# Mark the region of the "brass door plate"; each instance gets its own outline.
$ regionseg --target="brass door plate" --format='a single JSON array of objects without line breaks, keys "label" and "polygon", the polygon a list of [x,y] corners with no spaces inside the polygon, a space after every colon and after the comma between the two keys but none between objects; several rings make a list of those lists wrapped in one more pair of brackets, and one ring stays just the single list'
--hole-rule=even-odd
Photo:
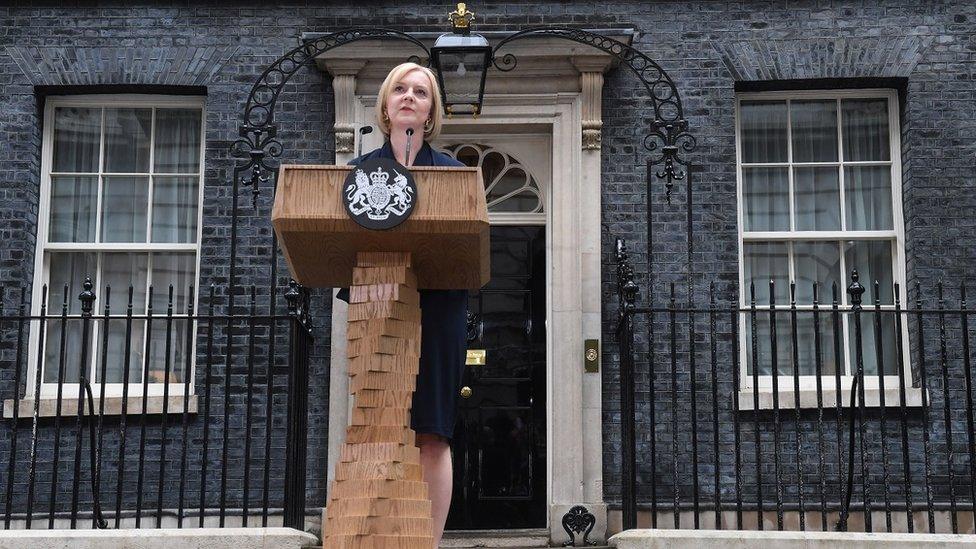
[{"label": "brass door plate", "polygon": [[586,339],[584,346],[584,370],[588,373],[594,373],[599,372],[599,360],[600,356],[599,349],[599,339]]},{"label": "brass door plate", "polygon": [[468,366],[481,366],[486,364],[486,350],[482,349],[468,349],[466,355],[466,360],[465,364]]}]

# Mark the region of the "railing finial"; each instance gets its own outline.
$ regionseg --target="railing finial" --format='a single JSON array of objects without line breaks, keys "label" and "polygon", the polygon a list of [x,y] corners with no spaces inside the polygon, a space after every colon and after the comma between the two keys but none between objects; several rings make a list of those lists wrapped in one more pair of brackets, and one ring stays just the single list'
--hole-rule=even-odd
[{"label": "railing finial", "polygon": [[865,288],[860,284],[858,270],[854,269],[851,275],[851,282],[847,289],[847,291],[851,298],[852,310],[861,310],[862,296],[865,292]]},{"label": "railing finial", "polygon": [[93,283],[90,277],[87,276],[83,284],[83,291],[79,294],[78,298],[81,302],[82,314],[87,315],[91,315],[93,311],[93,304],[96,298],[96,296],[93,290]]},{"label": "railing finial", "polygon": [[293,279],[289,279],[289,287],[284,296],[288,304],[289,315],[297,315],[300,295],[297,281]]},{"label": "railing finial", "polygon": [[625,240],[617,238],[615,242],[615,258],[617,265],[618,285],[618,289],[621,299],[621,306],[620,315],[622,316],[631,312],[635,309],[635,305],[638,294],[638,287],[634,280],[634,270],[630,263]]}]

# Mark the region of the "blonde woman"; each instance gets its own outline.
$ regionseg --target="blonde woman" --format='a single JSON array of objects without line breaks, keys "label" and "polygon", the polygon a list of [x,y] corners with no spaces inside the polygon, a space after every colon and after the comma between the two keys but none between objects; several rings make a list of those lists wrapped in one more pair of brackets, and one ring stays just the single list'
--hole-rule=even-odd
[{"label": "blonde woman", "polygon": [[[468,295],[466,290],[420,290],[422,334],[420,363],[411,414],[411,428],[416,431],[424,479],[428,482],[431,501],[435,548],[440,542],[451,502],[453,477],[450,443],[453,434],[466,347],[466,324]],[[460,162],[431,148],[428,142],[440,133],[442,118],[441,96],[435,76],[429,69],[413,63],[404,63],[392,69],[379,90],[376,108],[378,126],[386,138],[383,146],[349,162],[355,164],[374,158],[391,158],[405,166],[464,166]],[[348,292],[344,290],[337,296],[348,301]]]}]

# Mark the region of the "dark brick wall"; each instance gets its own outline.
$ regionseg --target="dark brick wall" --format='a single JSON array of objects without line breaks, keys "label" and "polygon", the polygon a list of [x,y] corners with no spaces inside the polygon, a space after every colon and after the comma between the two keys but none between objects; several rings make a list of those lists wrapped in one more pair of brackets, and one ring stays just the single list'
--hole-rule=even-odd
[{"label": "dark brick wall", "polygon": [[[942,278],[952,288],[973,277],[971,262],[976,250],[975,194],[969,177],[974,164],[974,7],[965,2],[886,2],[608,2],[486,2],[476,7],[479,29],[512,31],[535,24],[636,28],[635,46],[659,62],[677,83],[698,148],[693,158],[694,300],[705,302],[707,282],[713,281],[722,300],[734,293],[737,276],[734,125],[735,86],[774,81],[853,79],[860,85],[894,82],[903,87],[902,122],[906,242],[910,280],[927,286]],[[218,310],[226,306],[231,208],[229,145],[236,139],[241,109],[251,84],[268,64],[294,45],[302,32],[325,31],[365,22],[415,31],[442,30],[452,2],[420,3],[408,8],[392,2],[267,5],[252,4],[193,6],[103,4],[95,8],[61,8],[51,4],[0,8],[0,96],[6,109],[0,123],[0,286],[29,285],[32,278],[39,181],[41,99],[34,86],[175,86],[207,89],[207,141],[201,288],[218,285]],[[603,182],[605,343],[604,370],[605,484],[608,501],[619,499],[619,354],[612,323],[616,313],[611,252],[613,237],[627,237],[637,266],[642,301],[666,302],[667,282],[678,282],[678,300],[687,300],[686,186],[680,181],[668,206],[660,181],[652,182],[653,284],[649,286],[644,165],[647,154],[638,146],[645,129],[647,97],[632,75],[621,69],[608,76],[604,94]],[[279,99],[277,113],[285,162],[329,162],[333,159],[332,100],[328,78],[314,70],[300,72]],[[328,393],[329,301],[326,291],[313,294],[316,337],[309,383],[309,506],[319,505],[324,493]],[[655,371],[658,467],[654,474],[663,494],[670,490],[672,457],[687,467],[689,400],[687,391],[672,402],[666,383],[671,370],[660,335],[668,328],[664,317],[658,319]],[[258,284],[258,305],[268,307],[270,191],[265,189],[252,210],[247,189],[241,191],[237,249],[242,282]],[[641,452],[648,450],[648,383],[646,330],[640,325],[637,377]],[[0,396],[12,396],[14,331],[4,325]],[[716,376],[723,395],[731,392],[730,342],[727,336],[716,347],[721,360]],[[681,387],[689,384],[688,344],[678,345]],[[671,408],[677,408],[679,455],[671,454]],[[706,396],[711,390],[711,371],[698,370],[697,385]],[[0,426],[0,457],[8,454],[10,423]],[[726,459],[721,467],[724,491],[731,487],[732,464]],[[719,422],[724,437],[729,435],[733,419],[725,407]],[[708,360],[706,338],[696,354],[701,369]],[[236,378],[232,399],[243,400],[243,377]],[[213,380],[217,398],[222,398],[222,368]],[[701,464],[714,462],[710,449],[702,447]],[[190,422],[194,440],[200,439],[200,419]],[[641,479],[652,478],[647,460],[642,460]],[[783,447],[783,462],[795,460],[796,452]],[[286,281],[284,263],[279,261],[278,284]],[[246,372],[246,363],[236,360],[233,373]],[[718,333],[729,334],[727,319],[719,322]],[[801,432],[810,433],[810,418],[801,421]],[[699,439],[706,444],[712,435],[704,430]],[[942,405],[938,391],[933,391],[933,404]],[[952,427],[965,433],[961,418]],[[962,370],[951,370],[955,384]],[[236,303],[245,303],[246,287]]]},{"label": "dark brick wall", "polygon": [[[895,87],[901,91],[904,205],[909,285],[921,284],[924,305],[936,306],[936,281],[945,281],[947,304],[957,304],[960,283],[973,282],[972,247],[976,226],[970,215],[973,185],[967,176],[974,164],[973,145],[967,138],[973,106],[971,15],[959,4],[853,3],[792,3],[751,2],[734,4],[664,4],[640,20],[637,47],[661,63],[681,90],[690,124],[698,140],[692,197],[693,251],[689,267],[685,184],[679,183],[668,206],[661,181],[652,182],[653,279],[648,276],[646,195],[643,191],[644,157],[632,147],[642,97],[633,97],[634,80],[622,71],[607,79],[604,96],[604,248],[609,259],[615,236],[628,238],[641,290],[639,302],[667,306],[670,282],[675,282],[677,303],[688,303],[688,271],[692,273],[694,303],[707,304],[709,283],[714,281],[716,298],[723,304],[737,292],[734,102],[736,89],[815,89],[821,86]],[[676,489],[683,506],[692,503],[692,400],[697,404],[699,488],[703,505],[713,498],[715,464],[712,393],[717,380],[721,498],[728,501],[734,494],[731,338],[728,315],[719,315],[714,336],[719,367],[712,373],[708,315],[697,315],[694,343],[690,342],[687,316],[677,316],[676,367],[672,371],[668,315],[654,316],[652,355],[647,344],[651,335],[646,316],[637,317],[636,364],[639,500],[650,502],[652,477],[662,509],[669,507]],[[907,412],[908,436],[916,502],[922,501],[924,455],[930,456],[936,502],[948,500],[947,431],[943,413],[948,385],[955,494],[969,493],[965,384],[958,318],[948,320],[944,383],[938,324],[934,316],[925,320],[926,366],[932,410],[927,426],[931,439],[931,453],[923,449],[923,416],[917,409]],[[783,500],[797,503],[797,466],[803,471],[805,505],[819,504],[818,415],[806,410],[797,419],[792,410],[781,413],[778,436],[772,412],[739,413],[743,465],[740,477],[745,500],[755,502],[757,460],[754,426],[758,426],[763,497],[769,510],[775,500],[774,457],[779,455]],[[619,351],[613,330],[616,310],[612,268],[604,266],[605,338],[605,491],[608,501],[619,501]],[[836,412],[823,413],[827,501],[838,502],[840,490],[837,453]],[[882,500],[881,420],[873,411],[865,421],[870,481],[875,503]],[[899,414],[888,411],[886,451],[891,477],[901,483]],[[918,329],[912,330],[912,351],[918,353]],[[655,469],[651,469],[652,436],[656,447]],[[652,400],[656,424],[648,425]],[[653,382],[647,357],[654,357]],[[873,337],[872,326],[866,325],[865,338]],[[892,494],[903,490],[892,481]],[[917,377],[920,360],[912,358]],[[847,441],[846,421],[840,442]]]}]

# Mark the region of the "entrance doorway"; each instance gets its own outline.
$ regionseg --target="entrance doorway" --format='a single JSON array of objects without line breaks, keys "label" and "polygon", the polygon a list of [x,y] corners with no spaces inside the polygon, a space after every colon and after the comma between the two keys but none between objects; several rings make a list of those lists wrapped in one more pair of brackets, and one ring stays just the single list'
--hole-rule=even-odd
[{"label": "entrance doorway", "polygon": [[469,349],[484,353],[484,360],[469,361],[462,379],[463,386],[452,448],[454,459],[454,496],[446,527],[453,529],[533,528],[546,526],[546,423],[545,384],[546,362],[545,228],[538,226],[502,226],[491,229],[492,280],[486,287],[472,295],[469,302]]},{"label": "entrance doorway", "polygon": [[454,462],[454,489],[447,530],[543,528],[547,526],[546,422],[547,322],[547,265],[546,202],[549,174],[549,147],[547,138],[521,135],[500,139],[470,141],[442,147],[445,151],[470,166],[482,167],[491,226],[491,281],[479,291],[470,293],[468,349],[476,353],[465,367],[452,450]]}]

